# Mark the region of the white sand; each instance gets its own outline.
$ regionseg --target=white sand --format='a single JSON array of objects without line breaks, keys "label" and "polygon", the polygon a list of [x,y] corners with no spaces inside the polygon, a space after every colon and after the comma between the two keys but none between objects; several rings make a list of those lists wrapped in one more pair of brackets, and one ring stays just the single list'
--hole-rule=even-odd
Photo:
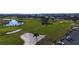
[{"label": "white sand", "polygon": [[59,23],[64,23],[64,21],[60,21]]},{"label": "white sand", "polygon": [[71,29],[79,29],[79,27],[74,27]]},{"label": "white sand", "polygon": [[17,29],[19,30],[15,30],[11,32],[7,32],[6,34],[11,34],[16,33],[22,30],[23,29]]},{"label": "white sand", "polygon": [[23,34],[20,36],[23,41],[24,39],[24,45],[34,45],[39,41],[45,37],[45,35],[40,35],[37,37],[37,41],[36,42],[36,38],[35,36],[34,38],[32,33],[27,33]]}]

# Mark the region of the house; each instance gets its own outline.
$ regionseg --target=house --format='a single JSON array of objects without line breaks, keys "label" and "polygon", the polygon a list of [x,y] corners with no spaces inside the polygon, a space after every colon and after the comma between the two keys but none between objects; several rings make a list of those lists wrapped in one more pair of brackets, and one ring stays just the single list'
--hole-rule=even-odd
[{"label": "house", "polygon": [[7,24],[10,20],[11,19],[0,19],[0,24]]}]

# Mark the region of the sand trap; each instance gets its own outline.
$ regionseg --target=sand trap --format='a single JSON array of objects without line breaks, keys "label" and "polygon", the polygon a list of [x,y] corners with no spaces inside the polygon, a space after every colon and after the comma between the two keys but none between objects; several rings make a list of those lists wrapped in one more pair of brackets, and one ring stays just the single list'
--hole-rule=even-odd
[{"label": "sand trap", "polygon": [[64,23],[64,21],[60,21],[59,23]]},{"label": "sand trap", "polygon": [[34,45],[39,41],[45,37],[45,35],[40,35],[37,37],[37,41],[36,42],[36,38],[35,36],[34,38],[32,33],[26,33],[21,35],[21,39],[24,40],[24,45]]},{"label": "sand trap", "polygon": [[71,29],[79,29],[79,27],[74,27]]},{"label": "sand trap", "polygon": [[73,22],[71,25],[75,25]]},{"label": "sand trap", "polygon": [[11,34],[16,33],[21,31],[23,29],[17,29],[19,30],[15,30],[11,32],[7,32],[6,34]]}]

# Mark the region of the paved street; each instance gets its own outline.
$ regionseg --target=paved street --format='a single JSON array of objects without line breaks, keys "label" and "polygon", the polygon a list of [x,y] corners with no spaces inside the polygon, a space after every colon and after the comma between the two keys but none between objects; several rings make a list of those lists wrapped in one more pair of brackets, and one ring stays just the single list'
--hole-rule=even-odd
[{"label": "paved street", "polygon": [[66,44],[64,45],[79,45],[79,28],[76,28],[78,29],[74,29],[76,30],[71,33],[70,32],[70,37],[74,40],[72,41],[71,42],[66,40],[62,41]]}]

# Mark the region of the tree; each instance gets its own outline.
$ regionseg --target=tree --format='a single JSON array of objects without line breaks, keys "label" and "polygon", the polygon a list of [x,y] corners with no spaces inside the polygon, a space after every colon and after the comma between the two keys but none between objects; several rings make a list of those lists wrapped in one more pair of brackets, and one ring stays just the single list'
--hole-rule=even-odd
[{"label": "tree", "polygon": [[36,43],[38,39],[37,38],[39,35],[38,33],[34,33],[33,37],[37,37],[36,38]]},{"label": "tree", "polygon": [[51,22],[54,22],[54,17],[49,18],[53,21]]},{"label": "tree", "polygon": [[75,22],[79,19],[78,17],[74,16],[70,18],[72,19],[71,20]]},{"label": "tree", "polygon": [[46,17],[42,16],[41,18],[42,22],[42,25],[46,25],[46,27],[49,23],[48,24],[49,18],[50,17]]},{"label": "tree", "polygon": [[2,22],[4,22],[3,18],[5,17],[3,16],[1,16],[0,19],[0,23],[3,27],[4,23]]}]

